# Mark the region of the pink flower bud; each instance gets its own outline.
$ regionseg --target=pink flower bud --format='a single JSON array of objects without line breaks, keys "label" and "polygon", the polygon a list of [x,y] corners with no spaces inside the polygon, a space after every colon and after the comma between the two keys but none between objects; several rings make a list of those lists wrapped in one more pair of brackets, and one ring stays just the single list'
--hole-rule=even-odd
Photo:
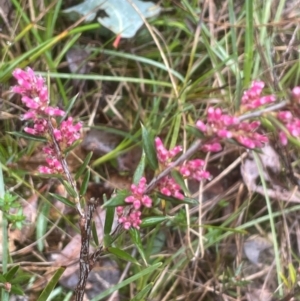
[{"label": "pink flower bud", "polygon": [[285,146],[286,145],[288,144],[288,140],[286,134],[282,131],[280,131],[279,136],[280,143]]},{"label": "pink flower bud", "polygon": [[300,87],[298,86],[296,87],[294,87],[292,91],[292,95],[293,99],[299,103],[300,101]]}]

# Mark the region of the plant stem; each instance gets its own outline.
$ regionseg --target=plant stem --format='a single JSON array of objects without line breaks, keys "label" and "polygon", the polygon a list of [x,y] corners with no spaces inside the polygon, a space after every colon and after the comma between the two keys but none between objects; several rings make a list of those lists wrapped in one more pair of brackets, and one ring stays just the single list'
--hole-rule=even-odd
[{"label": "plant stem", "polygon": [[[2,218],[2,272],[3,274],[7,272],[8,254],[8,230],[7,232],[8,226],[8,222],[3,212],[0,212],[1,215],[0,218]],[[3,199],[5,194],[4,181],[2,169],[2,165],[0,163],[0,199]],[[1,300],[4,301],[9,301],[9,293],[3,289],[1,291]]]}]

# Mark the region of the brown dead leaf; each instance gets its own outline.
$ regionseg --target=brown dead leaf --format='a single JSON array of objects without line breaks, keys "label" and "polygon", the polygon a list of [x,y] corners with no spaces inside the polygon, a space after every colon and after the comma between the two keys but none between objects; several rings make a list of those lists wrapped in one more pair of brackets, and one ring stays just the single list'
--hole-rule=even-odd
[{"label": "brown dead leaf", "polygon": [[[122,140],[123,138],[119,135],[95,129],[91,129],[86,135],[83,140],[81,145],[84,150],[88,152],[91,151],[97,156],[102,156],[114,150]],[[121,154],[117,157],[118,171],[129,171],[134,172],[140,160],[142,153],[141,148],[137,146],[124,153]]]},{"label": "brown dead leaf", "polygon": [[83,140],[81,145],[84,150],[88,152],[92,150],[94,154],[98,156],[102,156],[110,152],[115,149],[122,139],[119,135],[95,129],[91,129],[86,135]]},{"label": "brown dead leaf", "polygon": [[300,203],[300,196],[299,192],[295,189],[290,191],[288,190],[280,184],[276,184],[278,183],[277,178],[281,169],[280,159],[278,155],[275,151],[270,145],[266,145],[265,147],[260,150],[263,152],[258,154],[260,159],[263,166],[263,176],[266,182],[268,182],[268,189],[265,190],[262,185],[258,185],[257,183],[260,179],[259,171],[256,163],[253,157],[250,154],[247,159],[246,158],[241,166],[241,174],[245,184],[250,192],[255,192],[260,194],[264,196],[267,193],[270,198],[279,199],[283,201]]},{"label": "brown dead leaf", "polygon": [[69,66],[71,73],[81,74],[85,74],[89,73],[90,69],[90,68],[87,63],[87,60],[90,54],[88,50],[87,49],[79,48],[72,48],[67,51],[66,56]]},{"label": "brown dead leaf", "polygon": [[[10,235],[9,233],[10,240],[15,241],[17,241],[22,244],[32,235],[35,229],[37,214],[38,202],[38,198],[39,200],[38,194],[35,193],[26,200],[21,200],[20,203],[22,204],[23,210],[23,214],[25,217],[25,224],[23,225],[21,231],[20,229],[16,229],[10,230]],[[48,185],[47,185],[43,187],[38,191],[41,193],[48,189]],[[15,251],[13,250],[15,249],[11,250],[9,251]]]},{"label": "brown dead leaf", "polygon": [[244,251],[246,256],[249,260],[251,262],[256,265],[260,263],[264,263],[265,262],[261,262],[261,260],[260,256],[263,251],[272,247],[272,244],[270,240],[266,238],[259,235],[254,235],[250,237],[244,242]]},{"label": "brown dead leaf", "polygon": [[271,301],[272,297],[272,295],[268,290],[262,289],[252,289],[251,292],[246,293],[247,301]]}]

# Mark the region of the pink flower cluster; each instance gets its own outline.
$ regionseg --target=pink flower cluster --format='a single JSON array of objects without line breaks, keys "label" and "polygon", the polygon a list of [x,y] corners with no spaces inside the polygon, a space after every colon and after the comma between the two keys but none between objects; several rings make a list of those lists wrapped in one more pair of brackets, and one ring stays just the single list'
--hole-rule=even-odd
[{"label": "pink flower cluster", "polygon": [[179,167],[179,172],[186,178],[192,178],[198,181],[200,181],[204,179],[209,179],[210,177],[210,173],[207,171],[203,169],[205,165],[205,163],[203,160],[199,159],[195,159],[193,160],[187,161],[186,163]]},{"label": "pink flower cluster", "polygon": [[[277,113],[277,119],[281,121],[285,126],[290,135],[294,137],[299,138],[300,136],[300,119],[296,117],[294,117],[292,113],[289,111],[281,111]],[[287,145],[288,141],[286,133],[284,131],[280,131],[279,134],[279,138],[282,145]]]},{"label": "pink flower cluster", "polygon": [[[21,99],[24,104],[29,110],[22,117],[26,120],[33,120],[33,127],[25,127],[24,131],[32,135],[50,137],[49,121],[54,128],[54,138],[59,145],[61,150],[73,144],[75,140],[79,139],[80,135],[80,131],[82,127],[81,123],[73,124],[73,120],[70,116],[66,121],[63,121],[58,127],[55,122],[49,118],[59,116],[64,116],[65,112],[57,107],[53,107],[49,106],[49,101],[48,90],[44,80],[41,76],[37,76],[31,68],[29,68],[25,71],[19,68],[13,71],[13,75],[19,84],[13,87],[12,91],[21,95]],[[48,166],[39,166],[39,172],[49,174],[62,173],[63,169],[59,157],[60,159],[61,154],[57,154],[54,146],[54,142],[50,139],[49,144],[42,148],[43,150],[48,156],[46,160]]]},{"label": "pink flower cluster", "polygon": [[216,152],[222,150],[221,143],[222,139],[233,139],[235,140],[244,146],[251,149],[258,147],[262,147],[264,143],[268,142],[268,138],[264,135],[262,135],[256,132],[260,125],[260,121],[255,121],[251,122],[241,121],[235,116],[224,114],[220,108],[209,107],[207,115],[207,122],[205,123],[199,120],[196,122],[196,126],[209,140],[203,145],[202,150],[207,151]]},{"label": "pink flower cluster", "polygon": [[155,138],[155,143],[157,154],[157,158],[159,162],[165,166],[168,166],[171,162],[171,161],[176,155],[182,151],[182,147],[180,146],[176,146],[171,150],[167,150],[164,146],[160,138],[158,137]]},{"label": "pink flower cluster", "polygon": [[[137,185],[133,184],[131,186],[131,195],[125,198],[125,203],[130,204],[130,210],[121,206],[117,207],[118,220],[123,226],[127,230],[131,227],[139,229],[141,222],[141,209],[144,207],[150,208],[152,205],[152,200],[146,193],[147,186],[146,183],[146,178],[142,177]],[[204,179],[208,179],[210,176],[209,172],[205,171],[204,168],[205,164],[203,160],[195,159],[186,162],[176,167],[181,174],[186,178],[192,178],[200,181]],[[171,150],[167,150],[158,136],[155,140],[158,161],[163,168],[168,167],[172,162],[172,161],[177,154],[182,151],[182,146],[176,146]],[[165,176],[157,183],[157,187],[160,192],[165,195],[174,197],[183,201],[184,196],[178,183],[170,176]]]},{"label": "pink flower cluster", "polygon": [[[205,162],[200,159],[196,159],[187,161],[176,168],[183,177],[193,179],[200,181],[206,179],[210,178],[210,173],[204,170]],[[168,151],[164,146],[160,138],[156,136],[155,143],[158,161],[164,167],[166,167],[173,163],[171,161],[179,152],[183,151],[181,146],[176,146],[171,150]],[[183,200],[185,196],[180,192],[181,188],[171,176],[167,176],[163,178],[157,185],[160,192],[165,195],[170,196]]]},{"label": "pink flower cluster", "polygon": [[125,213],[124,207],[121,206],[117,207],[117,212],[118,218],[119,223],[123,224],[124,229],[128,230],[131,227],[138,229],[141,223],[141,218],[140,220],[142,206],[149,208],[152,206],[152,200],[149,196],[145,194],[146,187],[146,178],[142,177],[137,185],[133,184],[131,186],[131,195],[125,198],[125,202],[132,205],[129,214]]},{"label": "pink flower cluster", "polygon": [[241,101],[242,106],[242,110],[245,111],[252,110],[264,105],[274,102],[276,99],[274,95],[261,96],[262,91],[265,85],[264,82],[260,81],[253,81],[251,86],[250,89],[246,90],[243,95]]},{"label": "pink flower cluster", "polygon": [[[207,113],[207,119],[206,123],[200,120],[196,121],[196,126],[208,139],[202,147],[202,151],[219,152],[222,148],[221,143],[223,139],[232,139],[238,142],[247,148],[252,149],[261,147],[268,142],[268,138],[264,135],[260,134],[257,132],[260,126],[260,121],[255,121],[251,122],[245,121],[240,121],[238,117],[233,115],[224,114],[220,108],[209,107]],[[263,81],[254,81],[249,89],[244,92],[241,102],[241,111],[247,111],[252,110],[273,102],[277,99],[272,95],[262,96],[262,92],[265,85]]]},{"label": "pink flower cluster", "polygon": [[12,73],[19,85],[12,87],[12,91],[21,95],[22,96],[21,100],[29,110],[28,112],[23,115],[23,119],[31,119],[35,120],[40,116],[64,116],[65,112],[56,107],[49,106],[48,90],[43,78],[40,76],[36,76],[34,72],[31,68],[27,68],[27,71],[17,68]]},{"label": "pink flower cluster", "polygon": [[[279,139],[282,145],[287,145],[288,141],[287,132],[293,137],[298,138],[300,137],[300,119],[294,115],[291,111],[287,110],[283,111],[280,111],[276,113],[276,117],[286,128],[286,132],[282,130],[279,133]],[[300,101],[300,87],[294,87],[292,91],[292,99],[293,101],[292,105],[296,105],[294,107],[294,112],[299,114],[299,110],[298,108]]]}]

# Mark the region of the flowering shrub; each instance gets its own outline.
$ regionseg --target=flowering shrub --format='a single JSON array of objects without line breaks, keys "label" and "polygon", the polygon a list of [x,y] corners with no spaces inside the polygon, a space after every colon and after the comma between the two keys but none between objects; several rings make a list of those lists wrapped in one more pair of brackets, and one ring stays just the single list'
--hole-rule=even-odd
[{"label": "flowering shrub", "polygon": [[[48,156],[46,160],[48,166],[39,166],[39,172],[48,174],[63,173],[63,169],[60,151],[64,150],[80,137],[81,122],[74,124],[72,116],[58,124],[53,117],[65,117],[65,112],[57,107],[49,106],[48,90],[42,77],[36,76],[32,69],[29,68],[25,71],[17,68],[12,75],[17,79],[18,85],[12,88],[13,92],[22,95],[21,100],[29,110],[23,115],[21,119],[33,121],[33,127],[25,127],[25,132],[34,135],[43,136],[48,139],[48,143],[43,148],[44,153]],[[234,140],[243,146],[250,149],[259,148],[268,142],[268,137],[260,132],[261,124],[259,120],[243,121],[236,115],[225,114],[221,108],[208,107],[206,121],[197,120],[195,126],[204,136],[200,149],[205,152],[217,152],[221,150],[223,141],[227,139]],[[170,168],[176,169],[185,179],[194,179],[198,181],[210,179],[210,173],[205,170],[205,162],[198,158],[190,160],[186,159],[175,164],[177,158],[182,151],[182,146],[176,146],[168,151],[160,138],[155,137],[155,149],[160,171]],[[142,176],[139,182],[131,185],[130,194],[124,200],[128,207],[118,206],[116,210],[119,222],[127,230],[132,227],[138,229],[140,228],[142,211],[144,207],[151,208],[153,203],[148,191],[147,180]],[[264,83],[260,81],[254,81],[249,89],[244,92],[241,101],[241,112],[248,112],[272,103],[276,100],[274,95],[262,96]],[[287,133],[294,137],[300,137],[300,119],[294,117],[291,111],[284,110],[272,113],[287,129],[279,131],[279,138],[282,144],[286,145],[288,141]],[[179,185],[169,173],[156,181],[155,186],[159,192],[167,196],[176,198],[184,201],[184,195]],[[300,87],[295,87],[292,92],[292,97],[296,102],[300,102]]]}]

